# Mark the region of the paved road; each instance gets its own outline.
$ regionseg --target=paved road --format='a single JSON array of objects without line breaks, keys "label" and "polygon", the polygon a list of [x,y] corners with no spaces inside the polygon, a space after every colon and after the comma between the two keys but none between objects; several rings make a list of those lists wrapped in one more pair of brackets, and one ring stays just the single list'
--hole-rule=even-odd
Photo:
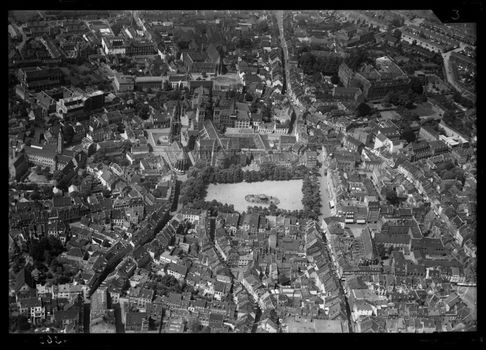
[{"label": "paved road", "polygon": [[280,38],[281,44],[283,51],[284,56],[285,72],[285,76],[287,88],[287,90],[290,96],[291,90],[289,79],[289,75],[288,54],[288,49],[284,34],[283,21],[283,19],[284,11],[280,10],[281,11],[276,11],[276,16],[280,34]]},{"label": "paved road", "polygon": [[326,171],[326,165],[322,162],[322,158],[318,161],[321,161],[322,165],[320,171],[321,175],[319,178],[320,185],[321,207],[321,214],[319,218],[320,220],[319,224],[322,224],[322,221],[324,218],[332,216],[332,214],[329,205],[330,199],[331,197],[329,193],[327,182],[327,176],[325,175]]},{"label": "paved road", "polygon": [[294,110],[296,114],[296,119],[293,125],[296,125],[298,120],[303,116],[304,110],[302,104],[297,100],[292,97],[292,91],[290,81],[290,68],[289,61],[288,48],[285,37],[284,32],[283,21],[284,11],[280,10],[275,12],[279,29],[281,46],[283,51],[284,56],[284,60],[286,88],[286,94],[292,103]]},{"label": "paved road", "polygon": [[289,76],[290,78],[290,68],[289,61],[288,48],[284,33],[283,20],[284,11],[280,10],[276,12],[276,16],[280,34],[280,40],[284,55],[285,75],[286,79],[287,95],[291,100],[293,104],[301,108],[303,107],[302,104],[291,96],[292,92],[290,81]]},{"label": "paved road", "polygon": [[450,56],[452,52],[458,52],[462,50],[465,44],[461,43],[460,47],[442,54],[442,55],[444,61],[444,65],[447,77],[447,80],[455,89],[466,97],[471,98],[473,98],[473,94],[465,89],[462,88],[456,80],[453,72],[452,63],[450,60]]}]

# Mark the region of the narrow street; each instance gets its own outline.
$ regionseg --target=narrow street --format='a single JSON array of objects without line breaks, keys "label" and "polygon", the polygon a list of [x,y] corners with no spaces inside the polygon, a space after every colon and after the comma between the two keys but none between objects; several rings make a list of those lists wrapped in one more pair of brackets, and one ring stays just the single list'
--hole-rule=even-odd
[{"label": "narrow street", "polygon": [[322,230],[322,238],[326,244],[324,246],[328,254],[332,258],[329,262],[332,273],[339,287],[339,293],[341,297],[345,304],[346,320],[348,324],[348,329],[350,333],[353,333],[353,324],[351,320],[351,311],[348,300],[343,285],[343,281],[339,278],[337,262],[332,249],[331,243],[328,239],[329,235]]},{"label": "narrow street", "polygon": [[16,47],[19,52],[21,52],[27,40],[26,36],[21,26],[18,26],[18,28],[22,36],[22,42],[17,45]]},{"label": "narrow street", "polygon": [[281,45],[283,52],[284,56],[285,78],[287,91],[289,96],[290,96],[291,92],[291,88],[289,79],[290,75],[288,60],[288,49],[284,34],[283,19],[284,11],[282,10],[278,10],[280,11],[276,11],[276,16],[279,29]]},{"label": "narrow street", "polygon": [[319,160],[321,163],[320,173],[321,175],[319,178],[320,186],[321,208],[321,214],[319,218],[319,224],[321,225],[323,219],[332,216],[332,213],[330,208],[330,204],[331,196],[329,192],[327,179],[326,172],[326,165],[322,158],[322,152],[319,155]]},{"label": "narrow street", "polygon": [[351,312],[345,291],[342,284],[342,280],[339,278],[337,261],[330,241],[330,235],[322,229],[323,219],[331,216],[335,214],[335,209],[330,209],[330,200],[336,200],[333,197],[333,193],[329,194],[329,188],[328,183],[331,183],[330,172],[327,171],[328,164],[324,160],[321,152],[318,157],[318,161],[322,163],[320,171],[321,175],[319,178],[320,183],[321,209],[321,214],[319,217],[319,224],[323,231],[322,237],[326,244],[326,248],[330,257],[331,257],[332,270],[339,284],[339,288],[346,305],[346,313],[349,332],[353,332],[351,317]]},{"label": "narrow street", "polygon": [[279,29],[281,45],[284,57],[284,62],[283,62],[285,78],[286,86],[286,95],[292,103],[293,109],[296,114],[296,118],[294,124],[295,126],[300,118],[301,118],[304,113],[303,105],[298,101],[295,100],[292,96],[292,92],[290,80],[289,57],[287,43],[285,37],[283,22],[284,10],[280,10],[275,12],[276,17]]}]

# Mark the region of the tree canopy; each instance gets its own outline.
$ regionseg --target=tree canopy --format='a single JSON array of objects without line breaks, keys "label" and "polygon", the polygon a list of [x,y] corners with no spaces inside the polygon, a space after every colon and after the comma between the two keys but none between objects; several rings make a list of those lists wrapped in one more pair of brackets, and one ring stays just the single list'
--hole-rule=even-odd
[{"label": "tree canopy", "polygon": [[308,75],[313,75],[317,73],[321,73],[325,75],[334,75],[338,73],[339,66],[342,62],[342,59],[339,57],[322,57],[316,56],[310,52],[306,51],[299,57],[298,62],[299,66],[303,69],[304,73]]},{"label": "tree canopy", "polygon": [[337,74],[333,74],[335,75],[332,75],[331,79],[331,83],[336,85],[339,84],[340,80]]},{"label": "tree canopy", "polygon": [[416,136],[413,130],[407,129],[408,130],[404,130],[401,136],[404,139],[409,143],[414,142],[416,140]]},{"label": "tree canopy", "polygon": [[372,59],[369,56],[367,51],[361,48],[359,48],[351,51],[350,56],[344,61],[348,67],[355,71],[357,71],[363,63],[372,63]]},{"label": "tree canopy", "polygon": [[372,113],[372,108],[367,104],[363,102],[358,105],[356,110],[357,114],[357,116],[361,117],[368,116]]},{"label": "tree canopy", "polygon": [[396,38],[400,39],[402,34],[402,33],[399,29],[395,29],[392,31],[392,35]]},{"label": "tree canopy", "polygon": [[399,27],[403,26],[404,22],[404,20],[400,17],[396,16],[398,17],[393,18],[392,22],[391,20],[391,25],[394,27]]},{"label": "tree canopy", "polygon": [[410,85],[410,89],[414,92],[420,95],[423,94],[423,87],[422,82],[418,79],[414,77],[411,80]]}]

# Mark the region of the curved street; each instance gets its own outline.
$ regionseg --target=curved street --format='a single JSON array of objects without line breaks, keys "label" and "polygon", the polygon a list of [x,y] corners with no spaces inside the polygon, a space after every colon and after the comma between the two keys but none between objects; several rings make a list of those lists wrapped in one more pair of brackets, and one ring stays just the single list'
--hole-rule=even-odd
[{"label": "curved street", "polygon": [[22,27],[20,26],[16,27],[18,28],[22,36],[22,41],[16,47],[19,52],[22,52],[23,47],[25,44],[27,40],[27,39]]},{"label": "curved street", "polygon": [[454,74],[452,64],[453,64],[450,59],[451,53],[453,52],[457,52],[461,51],[464,47],[462,44],[459,48],[452,50],[442,54],[444,66],[448,83],[452,85],[454,89],[455,89],[466,97],[474,100],[474,94],[473,94],[460,86],[460,85],[456,80],[456,78]]}]

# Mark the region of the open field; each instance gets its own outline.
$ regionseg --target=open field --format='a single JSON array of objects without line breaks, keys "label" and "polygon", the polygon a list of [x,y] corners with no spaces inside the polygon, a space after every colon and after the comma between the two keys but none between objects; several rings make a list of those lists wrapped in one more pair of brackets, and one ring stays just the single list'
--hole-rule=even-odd
[{"label": "open field", "polygon": [[244,197],[248,194],[264,194],[270,196],[277,197],[280,201],[279,208],[287,210],[299,210],[303,209],[302,200],[303,195],[302,190],[302,180],[290,180],[286,181],[266,181],[249,183],[245,182],[232,184],[209,184],[207,194],[205,201],[217,200],[218,202],[230,204],[234,205],[235,210],[241,212],[246,210],[248,206],[260,206],[264,207],[268,205],[247,202]]}]

